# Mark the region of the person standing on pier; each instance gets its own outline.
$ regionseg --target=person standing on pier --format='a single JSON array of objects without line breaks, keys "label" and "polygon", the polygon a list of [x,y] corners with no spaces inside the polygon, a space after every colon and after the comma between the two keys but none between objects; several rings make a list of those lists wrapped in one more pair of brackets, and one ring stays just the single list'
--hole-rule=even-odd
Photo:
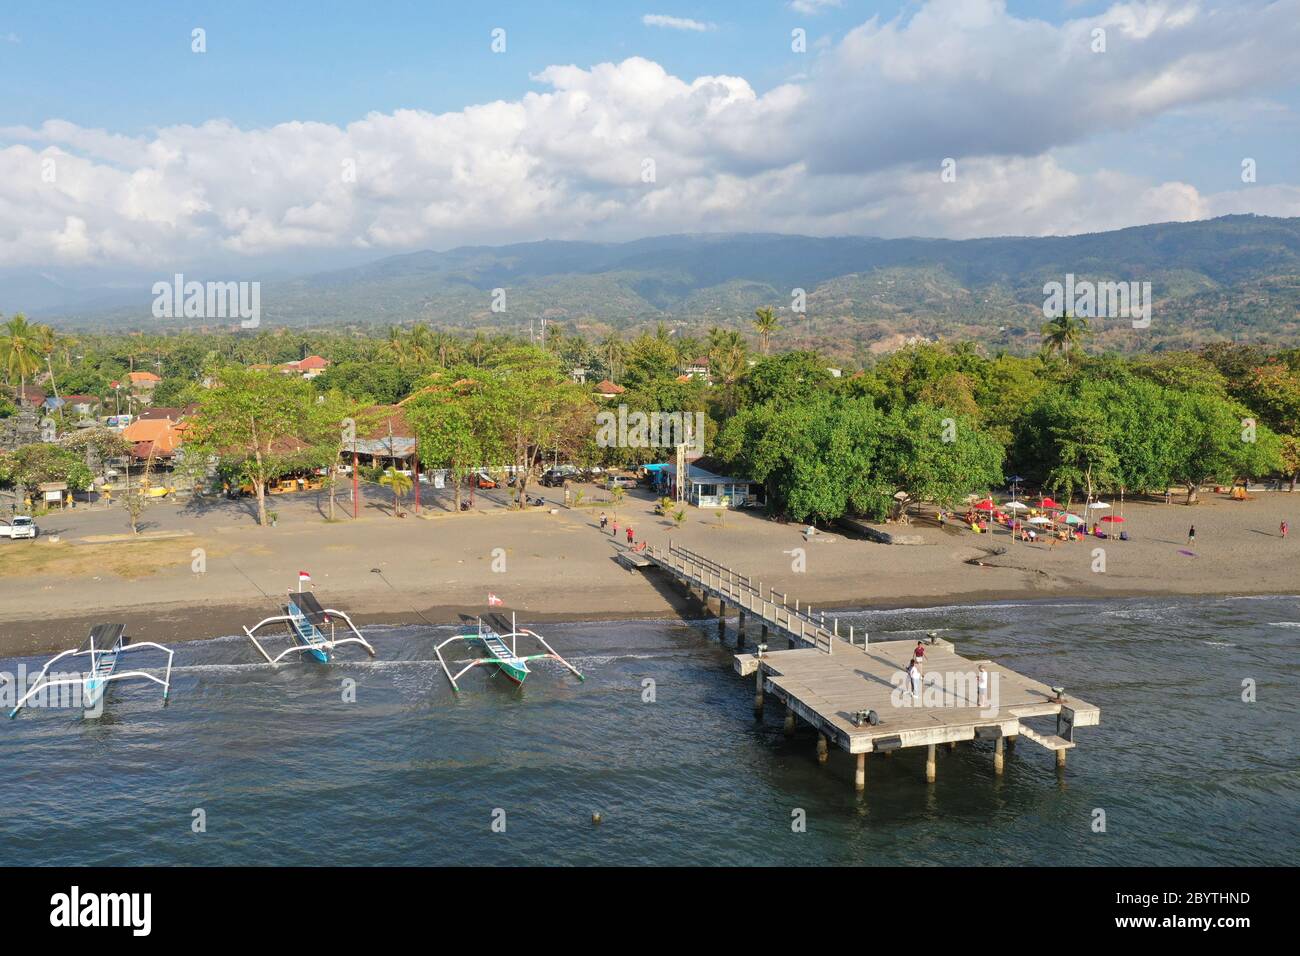
[{"label": "person standing on pier", "polygon": [[912,696],[915,700],[915,705],[919,706],[921,702],[922,678],[921,670],[917,660],[914,656],[908,665],[907,672]]},{"label": "person standing on pier", "polygon": [[985,665],[980,664],[978,668],[977,682],[978,698],[978,707],[983,708],[988,707],[989,675]]},{"label": "person standing on pier", "polygon": [[925,652],[924,643],[919,640],[913,654],[913,660],[919,671],[922,667],[923,669]]}]

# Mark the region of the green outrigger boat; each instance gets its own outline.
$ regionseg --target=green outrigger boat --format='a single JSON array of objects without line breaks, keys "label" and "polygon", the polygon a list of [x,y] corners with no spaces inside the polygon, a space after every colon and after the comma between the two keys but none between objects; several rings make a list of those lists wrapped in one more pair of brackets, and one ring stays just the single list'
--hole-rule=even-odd
[{"label": "green outrigger boat", "polygon": [[[532,630],[517,628],[513,612],[508,622],[500,613],[477,617],[477,633],[456,635],[436,645],[435,652],[444,671],[454,690],[459,692],[458,678],[476,666],[493,665],[513,683],[522,686],[530,673],[528,662],[543,659],[556,660],[581,680],[585,679],[581,673],[561,656],[538,634]],[[453,675],[442,652],[443,647],[461,640],[468,644],[481,644],[489,656],[472,660]],[[521,637],[539,644],[546,652],[527,655],[519,655],[517,644]]]}]

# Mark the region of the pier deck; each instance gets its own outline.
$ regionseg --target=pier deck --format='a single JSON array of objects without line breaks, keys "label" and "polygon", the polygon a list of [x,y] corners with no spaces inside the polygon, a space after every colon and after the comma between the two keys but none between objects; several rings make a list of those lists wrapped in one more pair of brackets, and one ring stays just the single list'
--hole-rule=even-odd
[{"label": "pier deck", "polygon": [[[755,710],[759,714],[769,693],[785,705],[787,733],[799,718],[819,731],[818,758],[825,762],[829,742],[857,757],[856,788],[865,788],[865,755],[915,747],[927,747],[926,777],[935,781],[935,746],[979,739],[994,741],[994,771],[1002,773],[1004,742],[1023,738],[1056,753],[1057,767],[1064,767],[1066,752],[1075,746],[1074,729],[1100,724],[1100,708],[990,661],[962,658],[951,642],[932,636],[925,644],[922,691],[919,701],[910,694],[903,675],[917,644],[913,641],[870,642],[867,634],[844,633],[836,620],[821,615],[778,592],[705,557],[670,544],[666,552],[652,547],[641,555],[706,600],[717,600],[720,635],[724,630],[728,603],[738,610],[737,651],[743,650],[747,614],[762,626],[755,653],[736,653],[733,663],[738,674],[755,678]],[[982,664],[989,675],[988,700],[978,700],[978,671]],[[769,631],[788,638],[790,649],[768,650]],[[1028,725],[1024,721],[1054,718],[1055,734]]]}]

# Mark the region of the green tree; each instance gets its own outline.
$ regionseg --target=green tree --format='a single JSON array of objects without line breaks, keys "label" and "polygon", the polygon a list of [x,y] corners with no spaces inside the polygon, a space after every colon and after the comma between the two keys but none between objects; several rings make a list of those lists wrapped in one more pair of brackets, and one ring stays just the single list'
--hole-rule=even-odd
[{"label": "green tree", "polygon": [[203,393],[186,442],[196,454],[214,455],[235,466],[239,474],[251,483],[256,494],[258,525],[267,526],[265,498],[267,482],[289,471],[302,452],[337,442],[337,423],[328,426],[314,412],[316,393],[310,384],[294,377],[228,365],[211,371],[212,386]]},{"label": "green tree", "polygon": [[1049,320],[1041,328],[1044,353],[1061,355],[1072,361],[1080,349],[1085,338],[1091,334],[1087,320],[1083,318],[1077,318],[1067,313]]},{"label": "green tree", "polygon": [[17,377],[21,389],[25,390],[27,379],[36,373],[40,366],[39,351],[38,327],[28,322],[24,314],[18,313],[0,328],[0,362],[3,362],[7,382],[11,383]]},{"label": "green tree", "polygon": [[379,484],[389,488],[393,494],[393,517],[402,517],[400,502],[401,497],[410,491],[413,483],[411,477],[393,467],[388,467],[379,479]]}]

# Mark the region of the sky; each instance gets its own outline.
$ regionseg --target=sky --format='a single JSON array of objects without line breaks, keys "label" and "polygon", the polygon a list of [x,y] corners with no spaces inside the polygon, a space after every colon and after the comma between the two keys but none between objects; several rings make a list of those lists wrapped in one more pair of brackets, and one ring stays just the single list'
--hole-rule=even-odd
[{"label": "sky", "polygon": [[1243,212],[1300,216],[1300,0],[1175,0],[1117,3],[1070,0],[795,0],[596,2],[151,2],[96,4],[44,0],[0,5],[0,269],[107,276],[188,268],[295,269],[369,260],[412,250],[557,238],[613,241],[681,232],[755,231],[829,235],[972,237],[1077,233]]}]

